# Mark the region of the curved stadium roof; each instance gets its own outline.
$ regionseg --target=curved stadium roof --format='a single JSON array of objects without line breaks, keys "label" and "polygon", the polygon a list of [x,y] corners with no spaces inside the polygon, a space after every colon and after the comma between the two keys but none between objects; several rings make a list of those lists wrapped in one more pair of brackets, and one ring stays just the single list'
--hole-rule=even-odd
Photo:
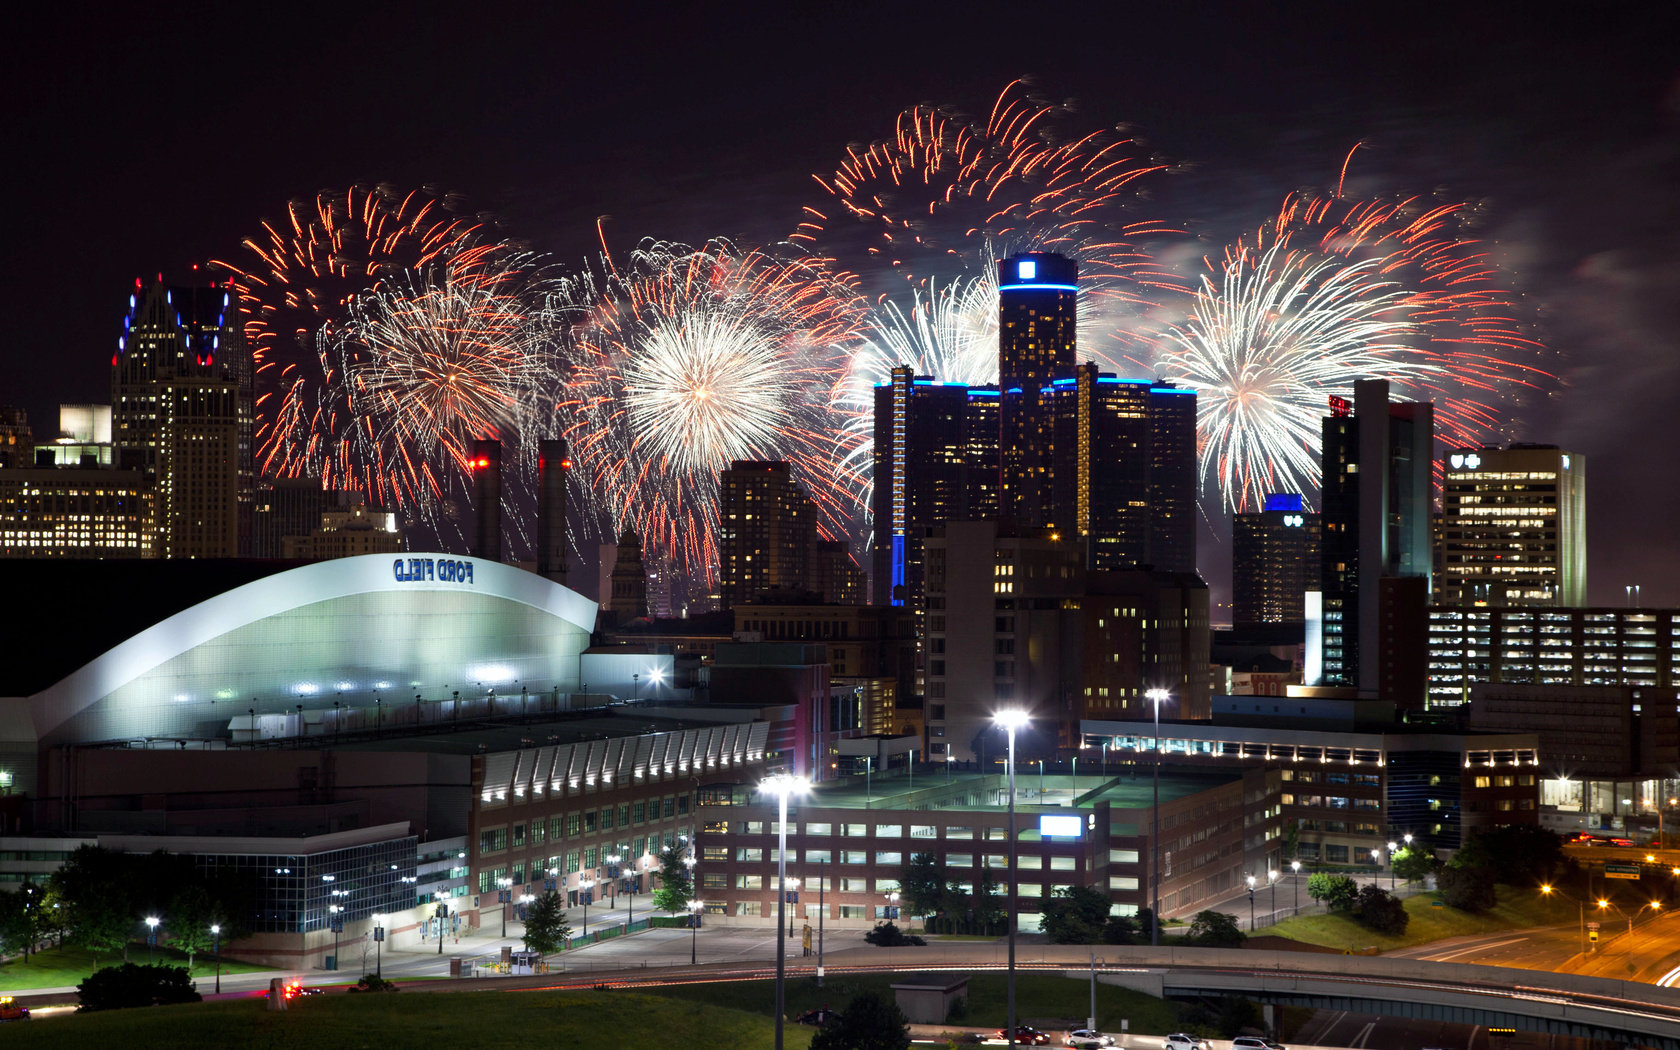
[{"label": "curved stadium roof", "polygon": [[[36,736],[44,745],[150,737],[204,738],[226,734],[229,721],[253,708],[259,715],[346,706],[372,706],[376,695],[388,703],[447,698],[453,693],[572,691],[578,687],[579,660],[593,625],[597,605],[575,592],[514,566],[435,553],[342,558],[274,571],[192,603],[92,655],[27,697]],[[103,602],[122,603],[124,594],[90,596],[90,618]],[[170,576],[150,573],[166,587]],[[26,646],[17,659],[31,661]]]}]

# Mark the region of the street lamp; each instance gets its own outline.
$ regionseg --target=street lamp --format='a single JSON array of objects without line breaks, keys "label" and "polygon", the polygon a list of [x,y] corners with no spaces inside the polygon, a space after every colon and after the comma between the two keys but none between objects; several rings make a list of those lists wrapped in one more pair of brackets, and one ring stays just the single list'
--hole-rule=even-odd
[{"label": "street lamp", "polygon": [[761,784],[761,790],[777,795],[779,805],[778,842],[778,896],[775,1011],[775,1050],[784,1050],[785,976],[785,956],[786,946],[783,928],[785,924],[787,899],[786,876],[786,842],[788,799],[791,794],[804,794],[810,787],[808,778],[786,773],[778,773],[767,777]]},{"label": "street lamp", "polygon": [[691,966],[697,963],[697,931],[699,923],[699,916],[704,902],[697,900],[691,900],[688,905],[691,914],[689,920],[691,928]]},{"label": "street lamp", "polygon": [[1149,847],[1151,859],[1149,876],[1151,895],[1151,946],[1158,946],[1159,924],[1159,785],[1160,757],[1159,714],[1161,703],[1171,697],[1167,689],[1155,688],[1146,691],[1146,697],[1153,702],[1155,731],[1153,782],[1153,804]]},{"label": "street lamp", "polygon": [[[373,937],[376,947],[376,977],[382,978],[382,943],[384,939],[385,933],[382,923],[382,916],[373,914],[372,919],[374,924]],[[363,964],[365,967],[365,955]]]},{"label": "street lamp", "polygon": [[[1575,901],[1578,905],[1578,917],[1580,932],[1581,952],[1584,956],[1586,952],[1586,934],[1584,922],[1584,902],[1562,893],[1558,894],[1566,899]],[[1543,896],[1549,896],[1556,891],[1551,885],[1543,884],[1540,888]]]},{"label": "street lamp", "polygon": [[161,920],[155,917],[148,917],[144,920],[148,928],[147,940],[148,948],[148,964],[153,964],[153,948],[156,942],[156,930]]},{"label": "street lamp", "polygon": [[1299,859],[1291,860],[1291,867],[1294,874],[1293,878],[1295,899],[1295,911],[1298,915],[1299,903],[1299,891],[1300,887],[1299,878],[1299,874],[1301,867]]},{"label": "street lamp", "polygon": [[1275,885],[1280,873],[1274,869],[1268,869],[1268,881],[1271,888],[1271,901],[1272,923],[1276,922],[1276,916]]},{"label": "street lamp", "polygon": [[334,952],[332,969],[336,971],[340,969],[340,936],[343,921],[340,914],[343,910],[341,906],[335,905],[329,905],[329,925],[334,935]]},{"label": "street lamp", "polygon": [[955,759],[955,754],[948,751],[945,757],[945,764],[947,772],[947,780],[948,784],[953,782],[952,765]]},{"label": "street lamp", "polygon": [[1015,745],[1016,731],[1030,722],[1027,713],[1017,708],[994,713],[993,722],[1006,730],[1008,743],[1007,783],[1008,803],[1009,869],[1009,901],[1007,1007],[1007,1046],[1014,1048],[1016,1041],[1016,928],[1018,923],[1014,916],[1017,906],[1018,885],[1017,878],[1017,846],[1015,828]]},{"label": "street lamp", "polygon": [[1388,856],[1391,879],[1391,893],[1395,887],[1394,857],[1398,847],[1397,843],[1391,841],[1388,844]]},{"label": "street lamp", "polygon": [[587,930],[588,908],[592,898],[592,889],[596,884],[593,879],[579,878],[580,897],[583,907],[583,915],[582,936],[587,938]]},{"label": "street lamp", "polygon": [[438,942],[437,954],[441,956],[444,938],[444,928],[445,920],[449,918],[449,907],[446,901],[446,894],[442,891],[434,891],[434,895],[439,902],[435,914],[438,924],[437,938]]},{"label": "street lamp", "polygon": [[511,891],[512,879],[507,877],[497,879],[497,884],[500,888],[498,892],[499,902],[502,906],[502,930],[501,937],[505,940],[507,936],[507,905],[511,899]]},{"label": "street lamp", "polygon": [[213,936],[213,954],[216,959],[215,992],[219,994],[220,965],[219,950],[219,938],[221,927],[219,924],[212,924],[211,929]]},{"label": "street lamp", "polygon": [[1245,877],[1248,890],[1248,897],[1251,908],[1251,931],[1256,930],[1255,915],[1255,892],[1256,880],[1254,876],[1250,875]]}]

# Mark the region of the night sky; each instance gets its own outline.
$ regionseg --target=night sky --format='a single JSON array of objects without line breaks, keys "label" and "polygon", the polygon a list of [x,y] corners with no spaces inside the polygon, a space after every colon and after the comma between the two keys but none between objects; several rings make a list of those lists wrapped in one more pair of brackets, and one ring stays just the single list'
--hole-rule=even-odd
[{"label": "night sky", "polygon": [[[1331,184],[1349,147],[1364,140],[1349,187],[1363,194],[1435,193],[1485,202],[1486,227],[1533,335],[1553,350],[1559,389],[1514,413],[1508,437],[1559,444],[1589,456],[1590,600],[1622,605],[1624,584],[1642,584],[1645,604],[1680,605],[1680,23],[1671,4],[1514,5],[1283,5],[1074,5],[976,5],[824,5],[819,13],[706,5],[690,10],[634,4],[634,13],[577,15],[578,4],[511,13],[505,5],[306,9],[298,5],[129,5],[11,23],[6,89],[12,247],[4,256],[7,324],[0,328],[0,401],[20,405],[49,438],[59,402],[109,401],[109,361],[133,279],[236,253],[238,241],[292,199],[355,183],[438,186],[497,216],[511,234],[570,263],[597,249],[594,222],[602,214],[615,251],[648,236],[696,242],[720,235],[760,244],[784,238],[847,143],[885,138],[902,108],[924,101],[982,115],[1008,81],[1027,74],[1042,95],[1079,100],[1079,129],[1130,124],[1179,170],[1154,184],[1159,217],[1193,231],[1210,251],[1264,219],[1291,188]],[[1230,555],[1209,548],[1202,570],[1222,593]]]}]

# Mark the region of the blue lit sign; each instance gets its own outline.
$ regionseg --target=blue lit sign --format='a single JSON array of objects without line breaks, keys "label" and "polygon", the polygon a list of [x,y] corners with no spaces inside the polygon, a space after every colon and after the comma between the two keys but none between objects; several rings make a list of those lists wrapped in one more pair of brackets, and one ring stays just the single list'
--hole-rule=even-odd
[{"label": "blue lit sign", "polygon": [[1036,279],[1036,262],[1031,260],[1026,260],[1019,263],[1017,269],[1017,276],[1020,281],[1032,281]]},{"label": "blue lit sign", "polygon": [[1039,829],[1041,837],[1080,838],[1083,828],[1083,821],[1079,815],[1041,815],[1039,819]]},{"label": "blue lit sign", "polygon": [[473,562],[425,558],[395,559],[393,566],[394,579],[399,582],[453,582],[474,584]]},{"label": "blue lit sign", "polygon": [[1266,495],[1264,509],[1268,512],[1278,511],[1289,512],[1301,512],[1303,508],[1303,498],[1300,494],[1271,493]]}]

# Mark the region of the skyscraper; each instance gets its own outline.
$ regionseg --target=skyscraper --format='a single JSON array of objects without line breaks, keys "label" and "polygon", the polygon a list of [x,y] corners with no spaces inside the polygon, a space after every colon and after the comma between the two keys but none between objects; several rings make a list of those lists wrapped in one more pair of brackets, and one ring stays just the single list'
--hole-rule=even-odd
[{"label": "skyscraper", "polygon": [[913,374],[912,368],[894,368],[890,382],[875,389],[874,487],[873,494],[875,603],[921,608],[924,539],[928,530],[949,521],[989,518],[997,515],[997,391],[990,388],[973,388]]},{"label": "skyscraper", "polygon": [[720,475],[719,529],[720,591],[723,607],[730,608],[753,601],[771,591],[798,592],[810,589],[813,548],[820,537],[816,534],[813,504],[792,477],[790,465],[784,461],[742,461],[736,461]]},{"label": "skyscraper", "polygon": [[1529,606],[1580,606],[1586,601],[1585,457],[1551,445],[1513,444],[1506,448],[1456,449],[1443,458],[1444,477],[1435,601],[1439,605]]},{"label": "skyscraper", "polygon": [[1011,255],[999,263],[1001,506],[1023,527],[1072,527],[1073,522],[1057,522],[1054,487],[1055,379],[1072,377],[1076,358],[1076,262],[1047,252]]},{"label": "skyscraper", "polygon": [[112,363],[114,440],[126,460],[156,479],[155,513],[156,549],[163,557],[233,557],[249,551],[253,492],[253,415],[251,357],[226,288],[166,285],[161,278],[147,289],[138,279]]},{"label": "skyscraper", "polygon": [[1321,569],[1320,537],[1321,515],[1305,511],[1302,496],[1292,494],[1268,494],[1262,511],[1233,515],[1233,622],[1238,625],[1305,622],[1304,593],[1317,586]]},{"label": "skyscraper", "polygon": [[1149,406],[1150,430],[1149,487],[1150,533],[1146,562],[1163,572],[1197,573],[1196,555],[1197,493],[1197,396],[1195,391],[1159,381],[1150,387]]},{"label": "skyscraper", "polygon": [[18,469],[34,465],[34,443],[32,431],[25,411],[11,406],[0,405],[0,469]]},{"label": "skyscraper", "polygon": [[1379,580],[1384,577],[1431,576],[1433,405],[1428,402],[1391,402],[1386,380],[1357,380],[1353,401],[1331,397],[1331,414],[1323,420],[1322,548],[1323,684],[1355,687],[1375,698],[1379,688]]}]

